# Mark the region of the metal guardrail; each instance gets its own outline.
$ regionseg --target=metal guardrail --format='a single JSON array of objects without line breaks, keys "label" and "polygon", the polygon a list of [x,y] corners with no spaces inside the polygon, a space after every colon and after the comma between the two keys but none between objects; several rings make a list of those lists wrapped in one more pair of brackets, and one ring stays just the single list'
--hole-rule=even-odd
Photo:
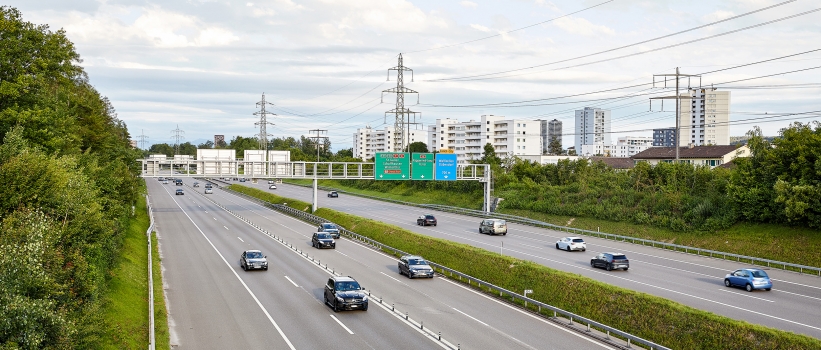
[{"label": "metal guardrail", "polygon": [[[553,312],[552,320],[559,322],[559,316],[569,320],[569,326],[575,322],[587,325],[587,332],[591,332],[591,326],[606,333],[608,340],[610,335],[615,335],[626,339],[628,348],[635,344],[641,344],[651,349],[668,350],[668,348],[653,342],[570,312],[530,298],[452,269],[440,264],[428,261],[432,267],[439,270],[442,275],[448,273],[451,277],[455,276],[461,281],[466,281],[471,286],[475,284],[478,288],[489,292],[498,293],[500,298],[510,298],[512,302],[520,301],[526,305],[530,304],[536,307],[540,315],[542,315],[542,308]],[[331,221],[309,213],[280,204],[275,204],[229,189],[223,189],[234,194],[258,203],[288,215],[310,223],[317,224]],[[392,247],[337,225],[341,229],[339,233],[378,249],[391,252],[396,255],[412,255],[409,253]]]},{"label": "metal guardrail", "polygon": [[[817,267],[797,264],[774,260],[694,247],[663,242],[589,230],[575,228],[553,224],[533,219],[507,214],[493,213],[491,217],[503,219],[516,223],[562,231],[579,235],[593,236],[617,241],[628,242],[635,244],[650,245],[654,247],[703,256],[708,256],[714,258],[721,258],[725,260],[735,260],[739,262],[748,262],[752,265],[758,265],[778,268],[821,277],[821,268]],[[398,204],[477,217],[486,218],[491,216],[483,211],[435,204],[420,204],[361,194],[325,187],[319,187],[325,190],[332,190],[351,195]],[[299,186],[305,187],[305,185],[293,184]]]},{"label": "metal guardrail", "polygon": [[148,296],[149,308],[149,339],[148,350],[155,350],[155,333],[154,310],[153,276],[152,265],[153,265],[152,252],[152,233],[155,225],[154,221],[153,212],[148,195],[145,196],[150,222],[150,224],[147,230],[148,254],[148,290],[149,298]]}]

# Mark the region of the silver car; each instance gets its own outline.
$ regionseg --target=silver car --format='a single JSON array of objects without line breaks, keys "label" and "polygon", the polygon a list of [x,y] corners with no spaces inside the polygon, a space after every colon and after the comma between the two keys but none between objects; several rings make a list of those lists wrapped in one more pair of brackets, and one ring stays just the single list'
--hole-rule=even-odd
[{"label": "silver car", "polygon": [[402,256],[398,263],[398,270],[400,274],[405,274],[409,278],[421,277],[434,278],[434,272],[430,265],[421,256]]},{"label": "silver car", "polygon": [[267,256],[263,255],[261,251],[257,250],[245,250],[241,255],[240,264],[243,270],[262,269],[267,271],[268,265]]},{"label": "silver car", "polygon": [[480,223],[479,232],[480,234],[499,235],[507,235],[507,226],[505,220],[497,219],[485,219]]},{"label": "silver car", "polygon": [[213,191],[211,187],[206,187],[204,191],[204,194],[213,194]]},{"label": "silver car", "polygon": [[564,237],[557,241],[555,246],[557,250],[558,249],[569,251],[576,250],[582,251],[586,251],[586,244],[582,238],[576,237]]}]

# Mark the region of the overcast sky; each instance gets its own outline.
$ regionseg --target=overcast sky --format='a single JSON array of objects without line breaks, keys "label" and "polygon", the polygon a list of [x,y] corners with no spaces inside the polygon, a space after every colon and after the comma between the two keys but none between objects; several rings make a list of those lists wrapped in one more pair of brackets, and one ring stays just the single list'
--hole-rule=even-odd
[{"label": "overcast sky", "polygon": [[[406,94],[406,106],[420,112],[424,130],[439,117],[466,121],[490,114],[520,119],[562,119],[565,134],[573,134],[573,110],[592,105],[611,109],[613,141],[620,136],[651,136],[649,129],[674,126],[673,103],[665,103],[665,113],[656,101],[651,112],[648,97],[672,95],[662,84],[652,89],[653,74],[671,74],[679,66],[682,73],[697,74],[821,48],[821,11],[805,13],[821,8],[818,0],[730,0],[720,1],[616,0],[572,1],[522,0],[496,1],[390,0],[157,1],[145,0],[6,0],[6,4],[21,10],[25,20],[63,30],[74,43],[94,86],[111,101],[134,138],[144,132],[150,143],[173,142],[171,131],[179,125],[187,141],[201,143],[216,134],[254,136],[257,106],[263,92],[271,105],[268,132],[277,137],[306,135],[310,129],[328,129],[334,150],[351,147],[354,130],[366,126],[385,127],[385,112],[395,107],[396,95],[386,94],[380,104],[381,91],[396,86],[395,72],[387,82],[387,69],[397,65],[398,53],[403,53],[405,66],[413,69],[413,82],[406,72],[406,87],[419,91],[419,97]],[[821,110],[821,68],[821,50],[787,58],[703,75],[700,83],[732,91],[730,135],[741,136],[757,124],[768,136],[795,121],[821,120],[810,112]],[[531,102],[528,106],[480,105],[545,99],[641,84],[645,85],[593,94]],[[803,69],[810,70],[727,84],[722,83]],[[679,34],[673,34],[725,19],[729,20]],[[572,146],[573,136],[564,137],[564,148]],[[784,117],[771,116],[780,113],[806,113]],[[696,87],[700,81],[691,78],[689,84]],[[730,19],[757,10],[762,11]]]}]

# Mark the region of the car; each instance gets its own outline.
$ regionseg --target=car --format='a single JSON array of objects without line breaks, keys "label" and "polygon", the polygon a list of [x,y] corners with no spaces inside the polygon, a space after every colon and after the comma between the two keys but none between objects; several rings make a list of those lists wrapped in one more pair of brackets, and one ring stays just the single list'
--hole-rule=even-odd
[{"label": "car", "polygon": [[506,235],[507,231],[507,226],[505,220],[497,219],[485,219],[480,223],[479,232],[480,234],[484,234],[497,235],[497,234]]},{"label": "car", "polygon": [[337,191],[330,191],[327,195],[328,198],[338,198],[338,196],[339,196]]},{"label": "car", "polygon": [[275,181],[273,180],[268,180],[268,182],[266,183],[271,184],[275,184]]},{"label": "car", "polygon": [[337,225],[336,225],[332,223],[322,223],[320,224],[319,224],[316,231],[319,232],[325,232],[331,234],[334,238],[339,239],[340,237],[340,231]]},{"label": "car", "polygon": [[269,189],[277,189],[276,185],[274,184],[270,184],[269,187]]},{"label": "car", "polygon": [[629,261],[625,255],[621,253],[604,252],[599,254],[592,258],[590,263],[592,267],[601,267],[609,271],[615,269],[622,269],[626,272],[629,268]]},{"label": "car", "polygon": [[175,191],[175,195],[184,195],[184,193],[183,189],[178,189]]},{"label": "car", "polygon": [[205,186],[205,188],[211,188],[214,186],[210,183],[206,183]]},{"label": "car", "polygon": [[210,187],[206,187],[204,190],[204,194],[213,194],[213,189]]},{"label": "car", "polygon": [[199,184],[199,182],[194,182],[193,185],[193,187],[200,187]]},{"label": "car", "polygon": [[433,278],[435,273],[426,260],[419,256],[402,256],[398,263],[398,268],[400,275],[403,274],[408,276],[408,278],[412,279],[416,277],[422,277]]},{"label": "car", "polygon": [[159,181],[161,182],[165,180],[165,178],[163,177],[159,177],[158,180]]},{"label": "car", "polygon": [[241,254],[240,263],[241,268],[246,271],[248,270],[259,269],[268,270],[268,264],[267,257],[259,250],[246,250]]},{"label": "car", "polygon": [[578,250],[582,251],[586,251],[586,244],[582,238],[576,237],[564,237],[557,241],[555,245],[556,249],[562,249],[567,251]]},{"label": "car", "polygon": [[240,178],[239,181],[242,182],[246,182],[246,179],[244,178]]},{"label": "car", "polygon": [[163,180],[162,183],[164,184],[168,184],[168,180]]},{"label": "car", "polygon": [[312,236],[311,243],[312,247],[319,248],[328,248],[335,249],[335,241],[330,233],[322,232],[315,232]]},{"label": "car", "polygon": [[334,276],[329,278],[324,288],[324,300],[326,304],[333,308],[334,312],[342,310],[360,310],[367,311],[368,307],[368,297],[364,290],[356,280],[349,276]]},{"label": "car", "polygon": [[739,269],[725,276],[724,283],[726,287],[744,287],[749,292],[758,289],[763,289],[767,291],[771,290],[773,285],[771,280],[766,272],[760,269],[750,268],[745,269]]},{"label": "car", "polygon": [[182,186],[183,184],[183,183],[182,179],[175,179],[175,184],[178,186]]},{"label": "car", "polygon": [[417,219],[417,225],[425,226],[430,225],[437,226],[437,219],[432,215],[427,214],[425,215],[419,216]]}]

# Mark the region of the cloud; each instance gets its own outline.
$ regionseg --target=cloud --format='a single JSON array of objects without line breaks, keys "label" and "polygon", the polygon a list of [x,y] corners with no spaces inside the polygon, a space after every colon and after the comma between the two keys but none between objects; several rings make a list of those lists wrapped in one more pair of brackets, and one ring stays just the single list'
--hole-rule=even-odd
[{"label": "cloud", "polygon": [[731,17],[735,15],[736,14],[730,11],[719,10],[714,12],[713,12],[704,16],[702,16],[702,20],[706,22],[712,22],[724,19]]},{"label": "cloud", "polygon": [[606,35],[614,35],[616,31],[604,25],[596,25],[585,19],[569,16],[571,17],[566,17],[560,18],[552,22],[556,26],[569,33],[585,36],[591,36],[603,34]]},{"label": "cloud", "polygon": [[472,1],[464,0],[460,2],[460,5],[467,8],[476,8],[478,5]]},{"label": "cloud", "polygon": [[471,24],[470,27],[483,32],[489,32],[490,30],[489,28],[481,25],[475,24]]}]

